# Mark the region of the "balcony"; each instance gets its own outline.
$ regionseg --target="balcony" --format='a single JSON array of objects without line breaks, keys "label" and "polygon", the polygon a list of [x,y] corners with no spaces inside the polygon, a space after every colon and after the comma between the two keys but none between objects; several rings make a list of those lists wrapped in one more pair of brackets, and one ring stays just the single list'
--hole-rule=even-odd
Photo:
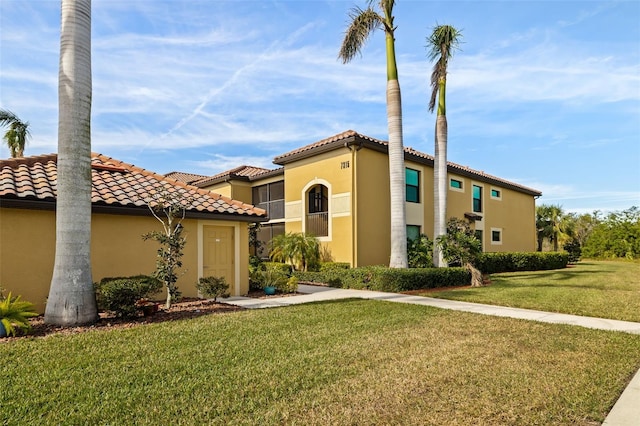
[{"label": "balcony", "polygon": [[313,235],[317,237],[324,237],[328,236],[328,212],[319,212],[315,213],[311,213],[307,214],[306,219],[306,233]]}]

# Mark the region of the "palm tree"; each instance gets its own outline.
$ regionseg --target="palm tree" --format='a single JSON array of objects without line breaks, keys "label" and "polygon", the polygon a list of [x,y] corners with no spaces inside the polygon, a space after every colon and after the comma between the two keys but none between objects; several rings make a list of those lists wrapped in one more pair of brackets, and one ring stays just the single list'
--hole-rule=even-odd
[{"label": "palm tree", "polygon": [[564,212],[560,205],[549,205],[543,204],[536,207],[536,222],[538,241],[538,247],[537,251],[542,251],[543,240],[546,238],[553,244],[553,251],[557,252],[559,248],[559,239],[562,234],[563,236],[563,228],[562,224]]},{"label": "palm tree", "polygon": [[28,139],[30,137],[30,133],[28,129],[30,123],[21,121],[15,114],[8,110],[0,109],[0,125],[4,126],[8,124],[9,128],[3,137],[10,151],[12,158],[20,157],[24,157],[24,149]]},{"label": "palm tree", "polygon": [[405,173],[402,122],[401,95],[395,58],[394,19],[392,14],[395,0],[379,0],[380,13],[373,8],[374,0],[369,0],[366,10],[354,6],[349,15],[351,22],[346,31],[344,39],[338,56],[345,63],[350,62],[362,49],[371,33],[378,29],[383,29],[385,33],[387,68],[387,82],[386,95],[387,99],[388,145],[390,184],[391,242],[391,249],[389,266],[393,268],[407,268],[405,192]]},{"label": "palm tree", "polygon": [[91,273],[90,252],[91,226],[91,138],[90,130],[92,85],[91,76],[91,0],[62,0],[59,88],[59,110],[56,219],[56,249],[53,275],[45,312],[45,322],[65,326],[92,323],[98,318]]},{"label": "palm tree", "polygon": [[[437,115],[435,131],[434,190],[434,241],[446,234],[447,179],[447,144],[448,134],[446,114],[446,81],[448,62],[459,42],[462,33],[451,25],[438,25],[433,30],[432,34],[427,40],[430,60],[436,60],[431,76],[431,82],[432,92],[428,110],[432,113],[437,103]],[[447,266],[442,253],[441,248],[438,244],[434,244],[434,264],[438,267]]]}]

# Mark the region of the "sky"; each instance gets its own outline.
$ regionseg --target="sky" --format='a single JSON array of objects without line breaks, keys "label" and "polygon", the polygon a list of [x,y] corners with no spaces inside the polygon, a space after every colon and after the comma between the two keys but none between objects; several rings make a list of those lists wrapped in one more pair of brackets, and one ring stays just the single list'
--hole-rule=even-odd
[{"label": "sky", "polygon": [[[349,129],[387,141],[386,100],[386,61],[383,31],[372,34],[361,55],[345,65],[337,57],[353,6],[366,6],[367,1],[318,0],[92,0],[92,150],[161,174],[176,171],[210,175],[245,164],[274,169],[273,157]],[[425,41],[436,24],[451,24],[462,31],[462,43],[450,61],[447,86],[448,160],[542,191],[538,204],[557,204],[567,212],[617,211],[640,205],[640,1],[463,1],[397,0],[394,10],[397,63],[402,94],[404,145],[433,155],[435,115],[428,111],[431,67]],[[60,0],[0,0],[0,108],[11,110],[30,125],[31,136],[25,156],[57,152],[57,101],[60,19]],[[9,150],[2,144],[0,158],[9,158]]]}]

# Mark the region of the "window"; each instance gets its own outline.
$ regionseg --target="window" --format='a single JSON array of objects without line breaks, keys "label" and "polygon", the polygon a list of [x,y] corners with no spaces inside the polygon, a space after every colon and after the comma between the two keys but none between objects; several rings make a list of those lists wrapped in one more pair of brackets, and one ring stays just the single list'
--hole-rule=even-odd
[{"label": "window", "polygon": [[307,193],[307,204],[306,227],[305,232],[318,237],[325,237],[329,235],[328,230],[328,188],[323,185],[319,184],[310,188]]},{"label": "window", "polygon": [[502,230],[497,228],[492,228],[491,231],[491,244],[496,245],[502,244]]},{"label": "window", "polygon": [[255,250],[255,254],[259,257],[263,259],[268,259],[269,255],[269,243],[271,239],[281,234],[285,233],[285,223],[276,223],[274,224],[262,224],[258,230],[256,238],[258,242],[257,250]]},{"label": "window", "polygon": [[412,241],[418,239],[420,236],[421,227],[416,225],[407,225],[406,228],[407,238]]},{"label": "window", "polygon": [[453,189],[463,190],[463,185],[462,181],[455,179],[450,179],[450,187]]},{"label": "window", "polygon": [[490,194],[491,192],[491,198],[494,199],[501,199],[501,191],[497,189],[493,188],[492,187]]},{"label": "window", "polygon": [[280,219],[284,218],[284,181],[280,181],[271,183],[255,187],[252,188],[252,202],[254,205],[267,211],[270,220],[273,219]]},{"label": "window", "polygon": [[481,213],[482,211],[482,187],[477,185],[473,185],[473,212],[477,213]]},{"label": "window", "polygon": [[420,203],[419,190],[419,171],[407,168],[406,169],[406,202]]}]

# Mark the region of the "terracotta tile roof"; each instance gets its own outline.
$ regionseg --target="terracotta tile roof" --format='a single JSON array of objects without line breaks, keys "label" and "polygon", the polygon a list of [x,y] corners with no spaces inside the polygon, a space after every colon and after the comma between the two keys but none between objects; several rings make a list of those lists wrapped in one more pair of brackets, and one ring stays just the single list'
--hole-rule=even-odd
[{"label": "terracotta tile roof", "polygon": [[189,173],[183,172],[175,171],[166,174],[163,176],[173,179],[189,184],[191,184],[199,180],[207,178],[207,176],[203,175]]},{"label": "terracotta tile roof", "polygon": [[[92,153],[92,203],[96,206],[107,206],[131,208],[147,208],[147,204],[155,205],[154,194],[160,194],[165,191],[174,194],[178,194],[192,201],[187,210],[190,213],[230,215],[237,218],[249,218],[259,221],[266,216],[266,212],[253,206],[146,170],[100,154]],[[0,196],[1,200],[55,201],[57,178],[57,154],[5,160],[0,160]]]},{"label": "terracotta tile roof", "polygon": [[[346,131],[322,140],[285,153],[274,158],[274,163],[282,165],[305,158],[340,148],[344,146],[355,145],[360,145],[387,153],[388,142],[370,137],[351,130]],[[543,194],[539,191],[474,169],[451,162],[447,162],[449,172],[463,175],[482,181],[499,185],[535,196],[539,196]],[[416,150],[410,147],[404,147],[405,158],[433,167],[434,156]]]},{"label": "terracotta tile roof", "polygon": [[283,168],[273,169],[269,169],[253,166],[244,165],[222,172],[212,176],[207,177],[191,183],[194,185],[200,187],[205,187],[227,180],[235,179],[236,180],[243,180],[250,181],[255,179],[269,176],[283,172]]},{"label": "terracotta tile roof", "polygon": [[352,130],[348,130],[341,133],[319,141],[285,153],[274,158],[274,163],[279,164],[283,164],[287,162],[286,160],[292,157],[297,157],[309,152],[310,151],[316,151],[324,147],[332,149],[336,146],[341,146],[343,142],[348,142],[348,140],[355,140],[355,138],[372,142],[378,144],[386,146],[387,142],[370,137],[356,132]]}]

